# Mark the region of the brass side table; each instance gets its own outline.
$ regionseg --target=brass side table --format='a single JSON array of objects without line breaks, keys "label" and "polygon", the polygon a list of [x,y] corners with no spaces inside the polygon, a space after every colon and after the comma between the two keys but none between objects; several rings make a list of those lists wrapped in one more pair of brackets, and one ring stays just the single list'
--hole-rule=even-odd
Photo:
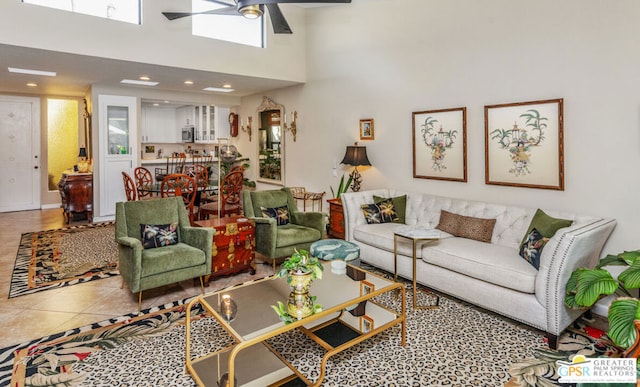
[{"label": "brass side table", "polygon": [[417,286],[416,279],[417,257],[417,248],[418,244],[429,243],[440,239],[440,234],[439,230],[413,226],[402,226],[394,230],[394,281],[397,281],[398,272],[397,267],[397,256],[398,238],[403,238],[412,241],[412,252],[413,268],[412,273],[413,289],[412,293],[414,309],[435,309],[439,308],[439,296],[435,293],[436,301],[435,305],[417,305]]}]

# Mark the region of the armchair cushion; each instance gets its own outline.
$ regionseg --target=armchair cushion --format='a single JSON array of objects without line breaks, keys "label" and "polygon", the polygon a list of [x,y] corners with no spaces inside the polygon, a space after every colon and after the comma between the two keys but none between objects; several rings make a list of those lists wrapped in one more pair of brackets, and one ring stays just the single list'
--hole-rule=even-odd
[{"label": "armchair cushion", "polygon": [[273,208],[269,208],[261,207],[261,213],[263,217],[274,218],[278,226],[289,224],[289,209],[287,205],[282,206]]},{"label": "armchair cushion", "polygon": [[174,245],[178,243],[178,222],[175,223],[158,225],[146,224],[140,224],[140,230],[142,241],[143,249],[150,249],[158,247]]},{"label": "armchair cushion", "polygon": [[289,246],[302,243],[311,243],[321,239],[322,235],[318,230],[290,223],[284,226],[277,227],[276,248]]},{"label": "armchair cushion", "polygon": [[188,267],[193,267],[203,265],[206,260],[201,250],[183,243],[150,250],[146,250],[142,257],[142,277],[146,277],[162,273],[166,273]]}]

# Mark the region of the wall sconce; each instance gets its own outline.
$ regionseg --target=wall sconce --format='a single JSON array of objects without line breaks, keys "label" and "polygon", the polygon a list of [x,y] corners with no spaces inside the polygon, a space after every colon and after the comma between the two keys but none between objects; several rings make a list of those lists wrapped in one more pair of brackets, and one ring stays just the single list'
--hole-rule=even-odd
[{"label": "wall sconce", "polygon": [[357,167],[362,165],[367,166],[372,166],[368,159],[365,146],[358,146],[357,142],[352,146],[347,146],[345,155],[340,164],[345,164],[350,165],[355,167],[350,176],[352,179],[351,189],[355,192],[359,191],[362,178],[360,174],[357,169]]},{"label": "wall sconce", "polygon": [[241,119],[241,130],[249,135],[249,139],[251,142],[252,132],[252,127],[251,129],[252,123],[252,116],[249,116],[248,118],[248,122],[246,126],[246,128]]},{"label": "wall sconce", "polygon": [[292,133],[294,143],[296,141],[297,127],[297,111],[292,112],[292,121],[290,125],[288,126],[286,122],[286,113],[284,116],[284,128],[285,132],[288,131]]}]

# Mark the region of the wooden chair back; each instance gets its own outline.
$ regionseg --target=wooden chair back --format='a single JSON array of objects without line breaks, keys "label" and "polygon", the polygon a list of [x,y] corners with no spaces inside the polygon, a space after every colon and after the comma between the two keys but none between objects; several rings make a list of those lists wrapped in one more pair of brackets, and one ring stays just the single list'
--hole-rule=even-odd
[{"label": "wooden chair back", "polygon": [[181,196],[185,204],[191,223],[193,223],[195,211],[194,206],[197,190],[196,182],[193,178],[185,174],[169,174],[162,181],[160,189],[161,197]]},{"label": "wooden chair back", "polygon": [[243,186],[243,179],[244,181],[243,171],[237,169],[235,172],[231,172],[224,177],[219,188],[217,201],[201,205],[199,212],[200,219],[206,219],[210,215],[219,215],[223,217],[234,214],[241,215],[242,213],[241,193]]},{"label": "wooden chair back", "polygon": [[153,177],[150,171],[143,167],[138,167],[134,169],[134,175],[135,183],[137,188],[138,198],[142,198],[148,196],[152,196],[151,192],[147,190],[141,191],[139,187],[150,186],[153,184]]},{"label": "wooden chair back", "polygon": [[138,199],[137,190],[134,180],[132,179],[130,175],[123,171],[122,170],[122,174],[125,191],[127,201],[134,201]]},{"label": "wooden chair back", "polygon": [[167,163],[165,168],[155,168],[155,173],[156,181],[161,181],[167,176],[173,174],[183,174],[185,170],[185,164],[186,156],[183,154],[177,157],[167,157]]}]

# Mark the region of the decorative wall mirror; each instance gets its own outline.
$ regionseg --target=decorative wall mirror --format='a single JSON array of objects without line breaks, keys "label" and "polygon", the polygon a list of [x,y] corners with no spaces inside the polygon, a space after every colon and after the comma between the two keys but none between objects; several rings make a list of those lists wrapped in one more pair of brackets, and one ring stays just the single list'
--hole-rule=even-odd
[{"label": "decorative wall mirror", "polygon": [[259,170],[258,181],[273,184],[284,185],[284,164],[285,146],[284,141],[283,118],[285,113],[283,105],[277,104],[269,98],[264,95],[262,103],[257,109],[258,125],[258,150]]}]

